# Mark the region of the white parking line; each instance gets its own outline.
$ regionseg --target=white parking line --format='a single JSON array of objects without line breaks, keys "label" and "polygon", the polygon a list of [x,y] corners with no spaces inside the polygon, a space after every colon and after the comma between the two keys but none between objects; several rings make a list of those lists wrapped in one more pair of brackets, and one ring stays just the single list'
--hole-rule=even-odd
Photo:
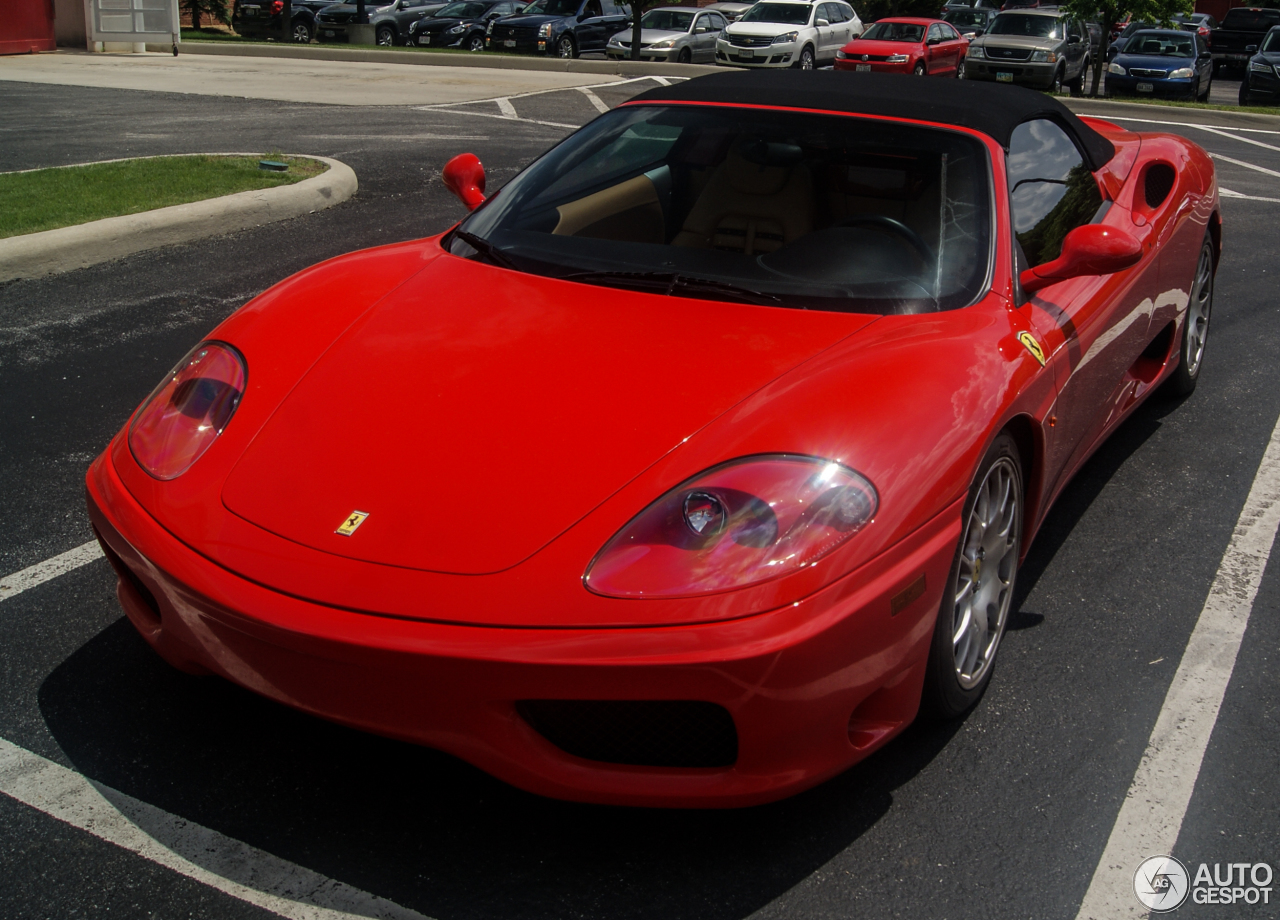
[{"label": "white parking line", "polygon": [[598,112],[603,114],[610,111],[609,106],[602,100],[588,87],[577,87],[578,91],[582,93]]},{"label": "white parking line", "polygon": [[1143,859],[1158,855],[1171,855],[1199,774],[1200,767],[1230,679],[1251,611],[1280,523],[1280,421],[1274,429],[1230,541],[1174,677],[1141,760],[1078,913],[1077,920],[1106,920],[1147,915],[1133,893],[1132,876]]},{"label": "white parking line", "polygon": [[516,109],[508,97],[501,97],[494,100],[498,106],[503,116],[509,118],[517,118],[518,116]]},{"label": "white parking line", "polygon": [[0,579],[0,603],[20,593],[102,557],[103,554],[98,542],[95,540]]},{"label": "white parking line", "polygon": [[1202,130],[1243,143],[1278,152],[1280,152],[1280,147],[1230,133],[1229,131],[1201,125],[1193,127],[1198,127]]},{"label": "white parking line", "polygon": [[440,110],[463,115],[501,119],[507,121],[515,120],[522,123],[566,129],[575,130],[583,126],[576,124],[559,123],[536,119],[485,112],[480,112],[463,109],[456,109],[452,110]]},{"label": "white parking line", "polygon": [[[1225,125],[1215,125],[1207,126],[1202,124],[1170,121],[1131,117],[1099,114],[1095,116],[1108,121],[1130,121],[1148,124],[1156,124],[1160,125],[1197,128],[1210,128],[1227,131],[1280,135],[1280,130],[1276,130],[1240,127]],[[1079,113],[1086,116],[1092,113]]]},{"label": "white parking line", "polygon": [[1249,200],[1276,203],[1280,203],[1280,198],[1274,198],[1248,195],[1236,192],[1232,190],[1220,187],[1219,191],[1222,198],[1226,199]]},{"label": "white parking line", "polygon": [[1242,161],[1220,154],[1211,152],[1210,156],[1217,159],[1242,167],[1257,171],[1275,177],[1280,178],[1280,171],[1276,171]]},{"label": "white parking line", "polygon": [[250,904],[262,907],[290,920],[349,920],[353,918],[376,918],[380,920],[429,920],[424,915],[327,877],[169,813],[99,783],[0,738],[0,792],[58,820]]}]

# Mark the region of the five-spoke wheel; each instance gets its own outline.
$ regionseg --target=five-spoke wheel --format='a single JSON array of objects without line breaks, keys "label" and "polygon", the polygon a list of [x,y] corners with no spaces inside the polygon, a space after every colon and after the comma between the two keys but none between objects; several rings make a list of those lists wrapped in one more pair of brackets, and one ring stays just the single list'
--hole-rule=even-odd
[{"label": "five-spoke wheel", "polygon": [[1200,252],[1184,322],[1178,365],[1170,376],[1170,389],[1177,395],[1187,395],[1194,391],[1201,368],[1211,317],[1215,268],[1214,263],[1214,249],[1212,239],[1206,236]]}]

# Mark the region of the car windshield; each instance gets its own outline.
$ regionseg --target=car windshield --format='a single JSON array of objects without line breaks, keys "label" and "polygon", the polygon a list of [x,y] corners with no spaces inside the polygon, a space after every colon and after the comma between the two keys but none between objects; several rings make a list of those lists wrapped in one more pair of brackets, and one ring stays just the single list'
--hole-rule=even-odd
[{"label": "car windshield", "polygon": [[1005,35],[1060,39],[1063,35],[1062,24],[1055,18],[1050,16],[1002,13],[997,15],[987,31],[987,35]]},{"label": "car windshield", "polygon": [[694,15],[692,11],[683,11],[659,9],[650,11],[643,16],[641,22],[641,28],[650,30],[680,32],[687,32],[691,25]]},{"label": "car windshield", "polygon": [[435,16],[441,18],[456,18],[463,19],[476,18],[482,15],[487,6],[487,3],[475,2],[458,2],[447,5],[438,11]]},{"label": "car windshield", "polygon": [[464,221],[445,242],[452,253],[534,274],[667,295],[806,309],[883,314],[928,312],[965,307],[984,292],[993,249],[989,158],[983,145],[963,132],[865,118],[731,107],[642,105],[622,107],[605,114],[544,155]]},{"label": "car windshield", "polygon": [[807,4],[785,3],[757,2],[737,21],[742,22],[765,22],[798,25],[808,24],[811,7]]},{"label": "car windshield", "polygon": [[1137,32],[1129,40],[1125,48],[1125,53],[1149,56],[1163,56],[1183,58],[1194,57],[1194,46],[1193,39],[1184,33]]},{"label": "car windshield", "polygon": [[968,10],[948,10],[943,18],[947,21],[958,27],[981,26],[986,22],[986,14],[980,11]]},{"label": "car windshield", "polygon": [[1228,11],[1221,23],[1221,27],[1225,30],[1260,30],[1280,23],[1280,10],[1264,9],[1236,8]]},{"label": "car windshield", "polygon": [[923,40],[924,29],[923,25],[906,23],[881,21],[874,24],[867,29],[860,38],[872,40],[917,43]]},{"label": "car windshield", "polygon": [[558,16],[568,16],[576,14],[579,6],[579,0],[535,0],[535,2],[528,5],[522,12],[531,15],[540,14]]}]

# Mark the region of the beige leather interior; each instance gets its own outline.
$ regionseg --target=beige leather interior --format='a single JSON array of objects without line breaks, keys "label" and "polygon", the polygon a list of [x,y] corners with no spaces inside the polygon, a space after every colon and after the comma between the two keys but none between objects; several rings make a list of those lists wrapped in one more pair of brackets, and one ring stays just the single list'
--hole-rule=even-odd
[{"label": "beige leather interior", "polygon": [[672,241],[672,245],[696,248],[717,248],[751,255],[771,252],[814,229],[814,207],[812,177],[804,167],[762,166],[742,158],[735,147],[713,172],[680,231]]},{"label": "beige leather interior", "polygon": [[664,218],[655,186],[647,176],[640,175],[619,184],[558,207],[559,220],[552,234],[663,244],[665,233]]}]

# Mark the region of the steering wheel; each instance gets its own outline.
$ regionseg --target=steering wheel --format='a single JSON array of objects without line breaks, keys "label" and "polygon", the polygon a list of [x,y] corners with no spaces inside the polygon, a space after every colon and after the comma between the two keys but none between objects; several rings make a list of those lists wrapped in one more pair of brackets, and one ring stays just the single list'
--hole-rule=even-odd
[{"label": "steering wheel", "polygon": [[835,224],[836,227],[851,227],[859,225],[870,225],[892,231],[904,239],[923,259],[927,265],[933,262],[934,256],[930,248],[914,230],[900,221],[886,216],[873,214],[849,216]]}]

